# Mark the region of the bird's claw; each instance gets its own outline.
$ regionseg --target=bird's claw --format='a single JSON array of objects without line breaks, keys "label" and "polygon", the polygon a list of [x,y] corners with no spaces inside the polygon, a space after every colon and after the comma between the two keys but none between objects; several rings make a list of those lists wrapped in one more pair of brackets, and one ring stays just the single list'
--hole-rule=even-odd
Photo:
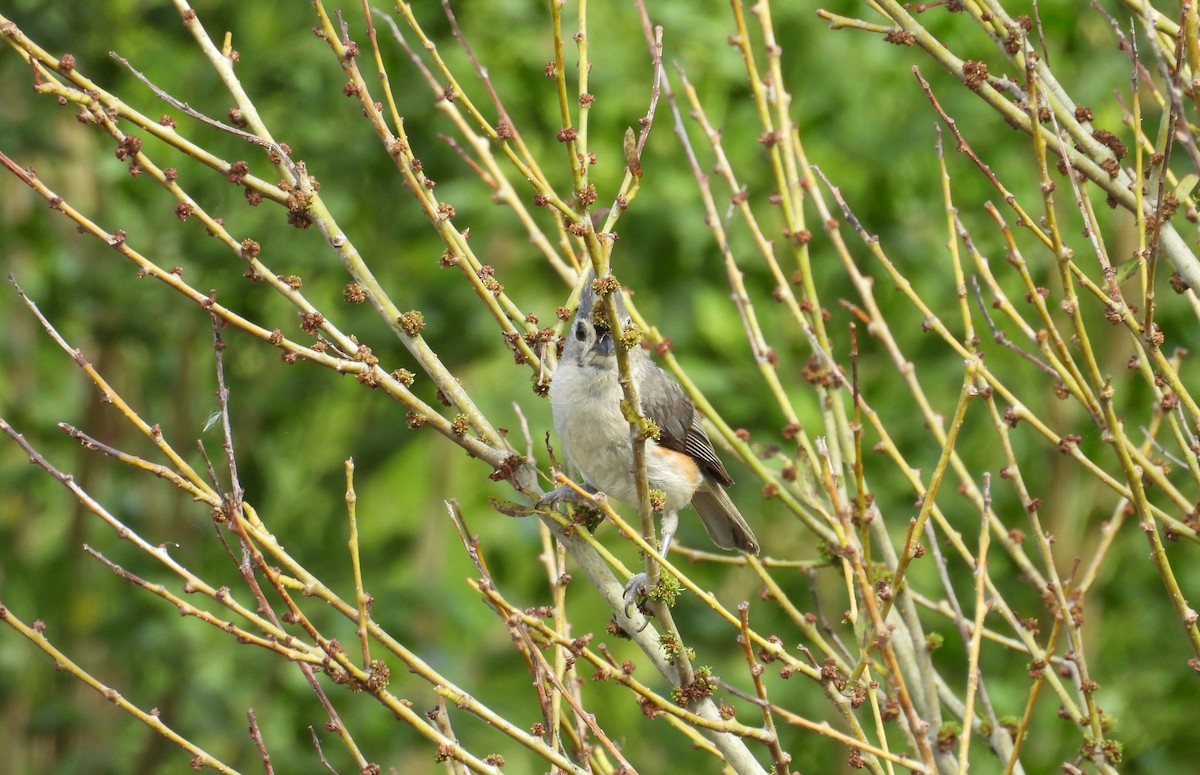
[{"label": "bird's claw", "polygon": [[[634,608],[639,598],[646,596],[648,589],[648,575],[644,572],[640,572],[632,576],[625,586],[623,596],[625,604],[624,612],[627,618],[631,618],[631,609]],[[639,630],[644,629],[648,623],[648,619]]]},{"label": "bird's claw", "polygon": [[[563,502],[575,504],[587,500],[586,496],[573,487],[564,484],[557,487],[543,495],[535,504],[536,509],[553,508]],[[604,499],[604,495],[589,484],[585,483],[581,486],[598,503]]]},{"label": "bird's claw", "polygon": [[570,502],[577,502],[581,496],[573,489],[565,485],[561,485],[546,493],[536,502],[535,507],[538,509],[552,509],[560,503],[565,501]]}]

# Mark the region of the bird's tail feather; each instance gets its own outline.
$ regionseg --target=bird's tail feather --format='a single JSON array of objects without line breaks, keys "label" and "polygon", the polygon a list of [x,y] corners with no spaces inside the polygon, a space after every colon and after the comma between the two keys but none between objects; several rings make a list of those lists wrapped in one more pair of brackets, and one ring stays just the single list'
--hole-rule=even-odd
[{"label": "bird's tail feather", "polygon": [[714,544],[725,549],[738,550],[757,555],[760,547],[752,531],[722,486],[706,479],[694,495],[691,504],[698,513],[705,528]]}]

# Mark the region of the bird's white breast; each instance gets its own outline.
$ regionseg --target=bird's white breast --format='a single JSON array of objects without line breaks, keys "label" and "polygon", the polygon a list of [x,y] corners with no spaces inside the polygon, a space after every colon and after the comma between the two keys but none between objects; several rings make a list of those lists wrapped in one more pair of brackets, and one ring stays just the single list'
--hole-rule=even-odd
[{"label": "bird's white breast", "polygon": [[[550,396],[555,428],[565,455],[592,486],[617,500],[634,505],[638,503],[629,424],[621,412],[622,392],[615,372],[564,362],[560,366],[551,384]],[[694,472],[682,471],[671,463],[671,456],[659,454],[657,441],[649,440],[646,444],[646,467],[650,486],[663,491],[666,497],[665,510],[676,511],[688,504],[701,480]]]}]

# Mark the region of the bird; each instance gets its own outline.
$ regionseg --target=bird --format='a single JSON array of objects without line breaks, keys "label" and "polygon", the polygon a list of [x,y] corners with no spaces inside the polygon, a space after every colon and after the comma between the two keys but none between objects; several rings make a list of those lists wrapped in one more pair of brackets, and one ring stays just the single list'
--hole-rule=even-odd
[{"label": "bird", "polygon": [[[554,426],[565,458],[582,474],[587,488],[633,506],[639,505],[630,425],[622,409],[623,390],[619,381],[616,337],[632,323],[620,294],[616,297],[619,325],[611,325],[590,271],[549,389]],[[704,429],[701,415],[679,384],[638,346],[628,349],[629,365],[643,416],[655,424],[659,435],[646,440],[644,460],[649,487],[663,492],[660,554],[666,556],[679,523],[679,511],[690,504],[698,514],[712,542],[720,548],[758,555],[760,546],[751,529],[725,490],[734,483]],[[646,591],[647,575],[639,572],[625,586],[626,611]],[[538,501],[543,506],[578,497],[576,492],[563,484]]]}]

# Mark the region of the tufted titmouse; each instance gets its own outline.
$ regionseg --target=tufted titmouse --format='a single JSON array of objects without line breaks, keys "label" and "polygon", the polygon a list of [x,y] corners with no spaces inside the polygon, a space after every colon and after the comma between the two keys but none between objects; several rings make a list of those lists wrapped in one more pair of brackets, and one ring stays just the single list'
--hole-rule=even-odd
[{"label": "tufted titmouse", "polygon": [[[588,485],[622,502],[638,504],[629,424],[622,412],[623,391],[620,385],[614,335],[631,322],[619,294],[616,299],[621,322],[611,327],[591,282],[585,282],[577,313],[566,336],[564,350],[549,391],[555,428],[566,458],[581,471]],[[759,546],[747,523],[724,490],[733,483],[706,434],[698,411],[679,385],[638,346],[627,352],[643,415],[658,425],[660,436],[645,442],[645,463],[650,488],[664,492],[661,552],[665,557],[678,524],[678,511],[690,503],[695,507],[712,541],[719,547],[758,554]],[[638,573],[625,588],[627,604],[645,591],[646,575]],[[544,497],[543,504],[560,500],[570,491],[561,487]]]}]

